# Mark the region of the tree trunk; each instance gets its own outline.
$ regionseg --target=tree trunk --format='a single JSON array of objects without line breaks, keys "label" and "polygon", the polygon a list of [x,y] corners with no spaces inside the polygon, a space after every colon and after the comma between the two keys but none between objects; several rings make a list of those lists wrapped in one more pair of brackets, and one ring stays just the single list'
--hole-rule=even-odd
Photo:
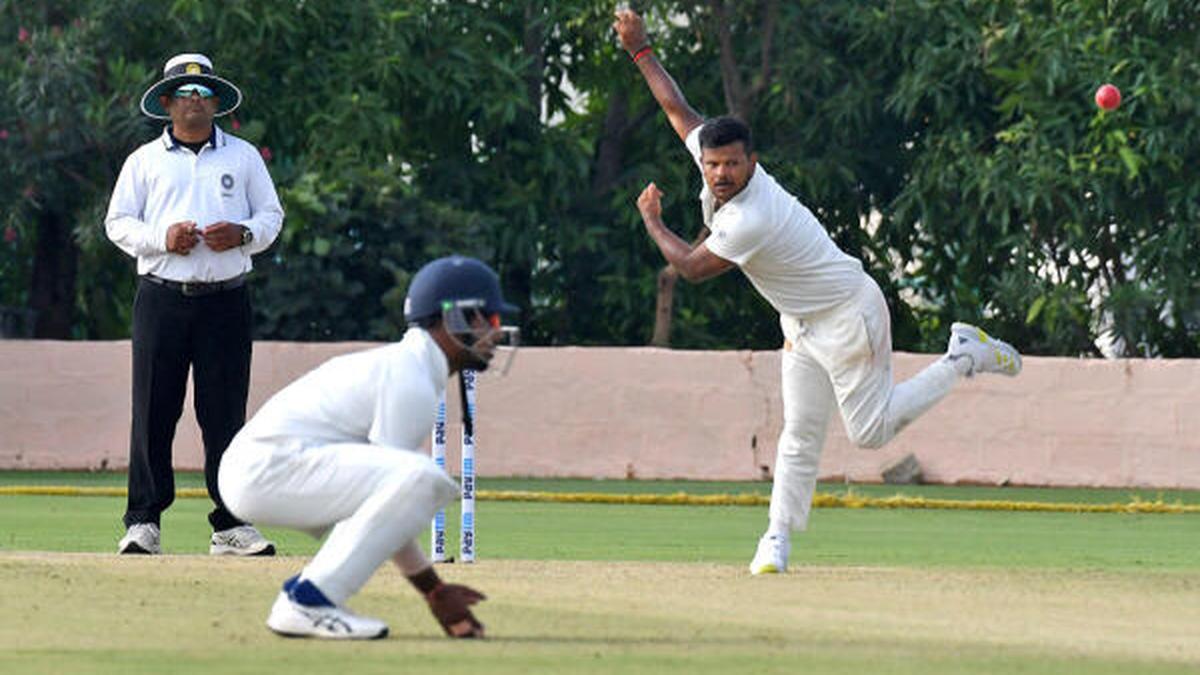
[{"label": "tree trunk", "polygon": [[[532,147],[537,145],[541,129],[541,116],[543,92],[543,72],[545,64],[545,18],[541,3],[530,2],[524,6],[524,30],[521,37],[521,50],[531,61],[522,76],[528,108],[523,114],[519,115],[513,125],[512,134],[514,138],[523,140]],[[536,255],[534,248],[535,237],[518,238],[519,243],[501,254],[504,258],[500,275],[506,298],[514,304],[524,307],[532,306],[532,278]],[[533,313],[524,310],[519,317],[521,331],[531,335]]]},{"label": "tree trunk", "polygon": [[630,125],[627,93],[621,88],[611,94],[605,115],[602,134],[599,140],[592,178],[591,191],[592,197],[598,200],[605,196],[615,185],[621,173],[623,165],[623,149]]},{"label": "tree trunk", "polygon": [[767,0],[763,7],[763,15],[759,29],[762,39],[756,75],[747,83],[743,78],[734,45],[735,40],[731,30],[733,9],[726,0],[710,0],[719,49],[719,64],[727,110],[747,123],[752,121],[758,98],[770,84],[772,73],[772,59],[773,39],[778,13],[778,0]]},{"label": "tree trunk", "polygon": [[542,81],[545,64],[545,18],[540,4],[531,2],[524,7],[525,28],[522,47],[525,55],[531,58],[531,63],[525,74],[526,95],[533,117],[535,130],[540,119],[543,93],[542,88]]},{"label": "tree trunk", "polygon": [[[672,266],[668,264],[659,271],[656,287],[656,308],[654,332],[651,339],[651,345],[665,347],[670,347],[670,334],[673,317],[673,295],[679,276],[678,271]],[[709,231],[706,227],[702,227],[697,235],[691,242],[691,248],[698,246],[707,238]]]},{"label": "tree trunk", "polygon": [[70,225],[64,221],[62,214],[41,210],[38,220],[38,229],[33,266],[30,296],[30,307],[35,313],[34,337],[42,339],[70,339],[74,321],[74,308],[78,253]]},{"label": "tree trunk", "polygon": [[666,265],[659,272],[657,276],[656,309],[653,335],[650,342],[651,346],[670,347],[670,333],[673,315],[673,294],[679,276],[677,271],[672,265]]}]

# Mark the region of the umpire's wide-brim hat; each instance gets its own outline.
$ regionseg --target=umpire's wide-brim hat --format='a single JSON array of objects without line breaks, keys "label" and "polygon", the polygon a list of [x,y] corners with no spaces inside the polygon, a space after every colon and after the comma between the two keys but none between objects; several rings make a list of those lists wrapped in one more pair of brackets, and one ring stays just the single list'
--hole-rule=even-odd
[{"label": "umpire's wide-brim hat", "polygon": [[164,77],[145,92],[141,101],[141,109],[144,114],[152,118],[166,120],[171,118],[160,103],[159,96],[171,96],[177,88],[185,84],[198,83],[209,87],[219,99],[219,106],[214,115],[218,117],[231,113],[239,107],[242,101],[242,94],[234,84],[214,74],[211,60],[206,55],[195,53],[186,53],[177,55],[168,60],[164,67]]}]

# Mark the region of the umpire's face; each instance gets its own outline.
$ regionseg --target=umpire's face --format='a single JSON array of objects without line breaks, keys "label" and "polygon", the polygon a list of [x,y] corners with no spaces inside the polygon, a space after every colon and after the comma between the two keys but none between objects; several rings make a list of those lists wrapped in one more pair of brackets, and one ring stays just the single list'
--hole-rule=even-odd
[{"label": "umpire's face", "polygon": [[198,93],[185,97],[164,96],[160,98],[160,102],[171,118],[173,124],[178,128],[203,128],[211,126],[220,102],[219,97],[213,95],[203,99]]}]

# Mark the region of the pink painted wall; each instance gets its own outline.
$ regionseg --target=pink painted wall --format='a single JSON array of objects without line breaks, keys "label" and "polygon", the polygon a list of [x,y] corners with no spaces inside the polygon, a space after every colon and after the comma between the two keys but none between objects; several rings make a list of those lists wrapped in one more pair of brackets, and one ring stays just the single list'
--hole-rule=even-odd
[{"label": "pink painted wall", "polygon": [[[508,377],[485,376],[480,382],[478,470],[481,476],[547,476],[724,479],[757,479],[769,473],[781,420],[777,352],[701,352],[635,348],[522,348]],[[881,451],[859,450],[849,444],[839,421],[832,423],[821,467],[821,477],[878,482],[882,465],[909,452],[916,454],[928,481],[1180,488],[1200,488],[1200,361],[1132,360],[1112,361],[1029,357],[1020,378],[981,377],[962,382],[952,395]],[[124,468],[126,461],[129,414],[129,342],[0,341],[0,468],[43,469]],[[283,385],[330,356],[371,346],[366,343],[259,343],[255,345],[250,406],[252,411]],[[203,458],[189,397],[176,437],[176,467],[199,468]],[[896,354],[896,378],[907,378],[933,359],[934,355]],[[451,396],[451,420],[457,420],[456,397]],[[455,442],[448,462],[457,462]]]}]

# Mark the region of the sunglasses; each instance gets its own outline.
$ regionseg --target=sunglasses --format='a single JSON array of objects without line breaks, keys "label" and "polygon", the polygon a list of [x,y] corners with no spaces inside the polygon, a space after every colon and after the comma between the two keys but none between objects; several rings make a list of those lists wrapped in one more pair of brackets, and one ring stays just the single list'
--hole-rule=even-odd
[{"label": "sunglasses", "polygon": [[190,98],[193,94],[197,94],[200,98],[205,99],[214,96],[214,92],[209,88],[203,85],[195,83],[189,83],[181,86],[175,90],[173,96],[176,98]]}]

